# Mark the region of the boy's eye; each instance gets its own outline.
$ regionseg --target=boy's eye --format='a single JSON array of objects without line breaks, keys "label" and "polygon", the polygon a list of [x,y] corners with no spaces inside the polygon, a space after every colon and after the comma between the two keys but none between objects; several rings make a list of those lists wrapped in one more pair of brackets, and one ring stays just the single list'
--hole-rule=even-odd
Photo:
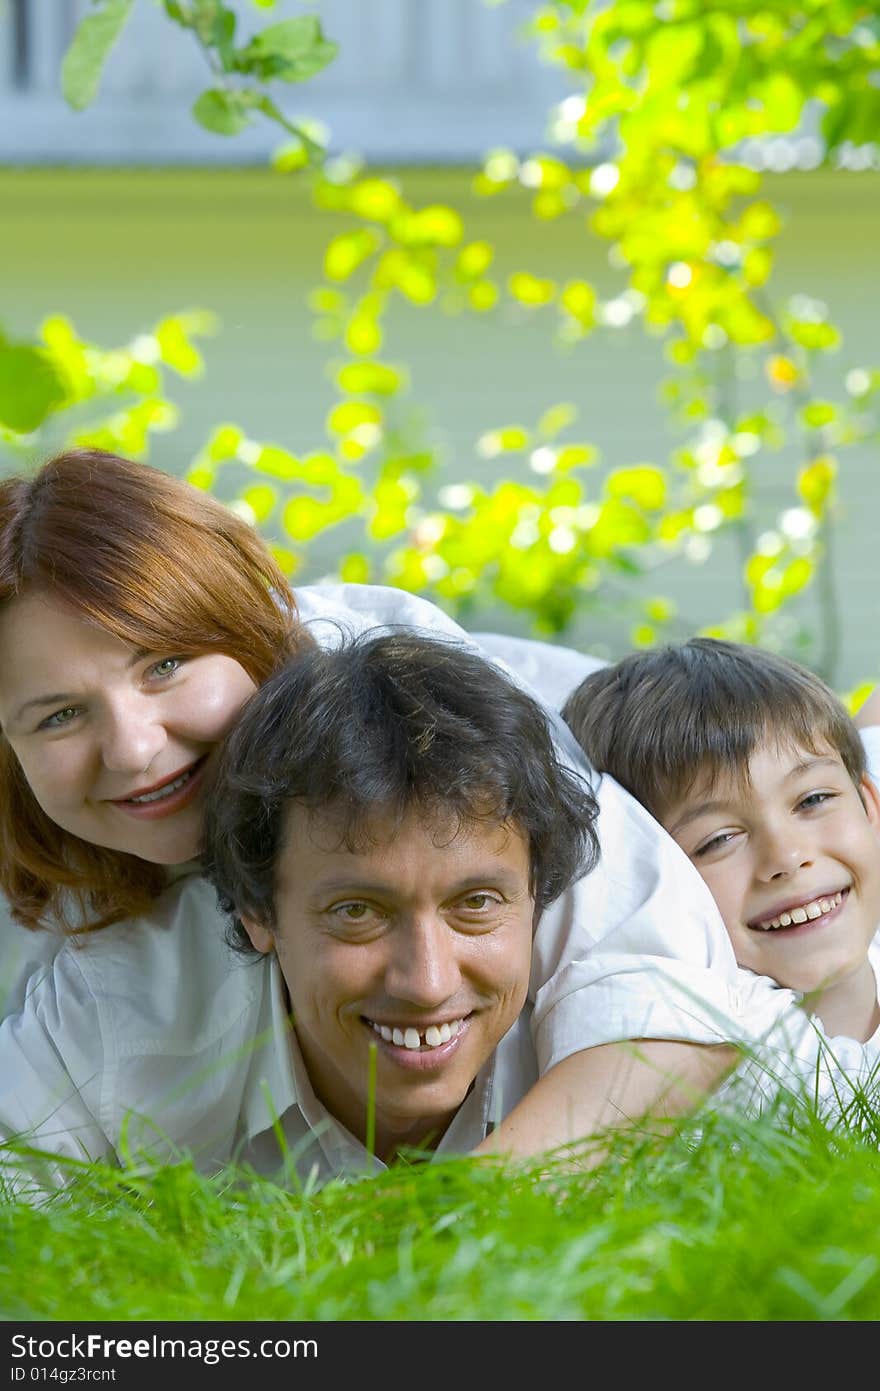
[{"label": "boy's eye", "polygon": [[834,798],[837,794],[831,792],[823,791],[809,794],[798,803],[799,808],[810,810],[812,808],[820,806]]},{"label": "boy's eye", "polygon": [[733,831],[725,831],[717,834],[696,848],[692,853],[694,858],[700,858],[726,847],[736,839],[738,833]]}]

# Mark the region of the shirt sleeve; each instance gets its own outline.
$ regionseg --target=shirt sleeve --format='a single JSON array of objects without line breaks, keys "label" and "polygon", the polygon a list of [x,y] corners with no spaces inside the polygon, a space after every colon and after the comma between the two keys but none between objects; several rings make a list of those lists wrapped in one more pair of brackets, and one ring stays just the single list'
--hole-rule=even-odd
[{"label": "shirt sleeve", "polygon": [[544,702],[558,710],[577,686],[591,673],[607,664],[603,659],[579,652],[563,645],[515,636],[485,632],[472,632],[471,637],[485,654],[506,667],[523,682],[528,683]]},{"label": "shirt sleeve", "polygon": [[0,1054],[3,1064],[0,1080],[0,1179],[17,1197],[32,1199],[65,1185],[75,1175],[77,1162],[111,1157],[114,1150],[98,1119],[100,1089],[104,1062],[100,1020],[97,1006],[77,966],[73,949],[62,950],[50,967],[40,971],[29,984],[21,1010],[0,1021]]},{"label": "shirt sleeve", "polygon": [[876,1130],[871,1121],[880,1100],[880,1030],[865,1043],[845,1037],[828,1037],[819,1021],[800,1007],[798,995],[786,989],[776,990],[782,1007],[767,1035],[744,1049],[742,1062],[714,1096],[711,1109],[732,1109],[748,1115],[760,1115],[779,1108],[804,1107],[830,1125],[846,1125],[858,1131],[867,1130],[876,1141]]}]

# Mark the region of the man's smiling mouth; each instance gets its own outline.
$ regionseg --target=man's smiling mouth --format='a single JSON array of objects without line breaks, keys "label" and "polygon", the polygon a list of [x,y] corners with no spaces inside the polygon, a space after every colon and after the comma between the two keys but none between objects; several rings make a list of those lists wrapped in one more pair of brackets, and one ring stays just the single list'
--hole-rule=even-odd
[{"label": "man's smiling mouth", "polygon": [[369,1019],[365,1021],[385,1041],[412,1051],[426,1047],[430,1049],[440,1047],[458,1035],[466,1021],[462,1018],[454,1020],[436,1025],[431,1025],[420,1031],[413,1026],[400,1027],[381,1024]]},{"label": "man's smiling mouth", "polygon": [[787,909],[775,916],[752,921],[748,926],[754,930],[767,931],[774,931],[794,926],[799,926],[810,921],[815,921],[838,908],[850,891],[848,887],[830,894],[823,895]]}]

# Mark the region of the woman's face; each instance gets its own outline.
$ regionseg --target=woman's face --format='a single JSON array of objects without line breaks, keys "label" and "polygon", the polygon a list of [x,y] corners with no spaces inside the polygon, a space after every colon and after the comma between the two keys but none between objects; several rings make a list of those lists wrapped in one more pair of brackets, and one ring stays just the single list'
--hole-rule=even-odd
[{"label": "woman's face", "polygon": [[60,827],[88,842],[159,864],[181,864],[197,855],[202,827],[202,801],[210,758],[256,686],[236,660],[221,654],[194,656],[178,650],[142,651],[83,621],[51,596],[35,593],[14,600],[0,612],[0,725],[42,810]]}]

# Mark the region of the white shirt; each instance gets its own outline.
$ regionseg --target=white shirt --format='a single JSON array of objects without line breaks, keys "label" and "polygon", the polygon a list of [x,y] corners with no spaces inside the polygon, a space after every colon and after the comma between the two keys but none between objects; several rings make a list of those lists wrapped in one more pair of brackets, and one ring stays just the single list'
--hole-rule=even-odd
[{"label": "white shirt", "polygon": [[[227,947],[211,887],[194,873],[175,882],[157,899],[150,916],[67,941],[50,964],[30,979],[23,1010],[0,1023],[0,1138],[22,1136],[52,1159],[28,1159],[13,1182],[23,1194],[61,1186],[74,1172],[65,1160],[114,1160],[144,1150],[161,1161],[188,1150],[204,1173],[236,1160],[262,1173],[278,1176],[284,1167],[273,1127],[278,1118],[300,1182],[322,1182],[337,1175],[362,1176],[385,1167],[315,1098],[289,1018],[283,979],[275,957],[244,958]],[[435,1151],[437,1155],[471,1151],[536,1081],[537,1072],[527,1006],[489,1059]],[[0,1169],[15,1171],[16,1155],[0,1153]]]},{"label": "white shirt", "polygon": [[[109,928],[61,949],[48,937],[40,943],[46,958],[30,975],[26,1003],[21,979],[13,992],[14,1011],[0,1026],[0,1134],[37,1127],[42,1142],[70,1155],[82,1145],[93,1156],[116,1151],[127,1107],[155,1117],[174,1143],[194,1148],[207,1164],[234,1157],[242,1145],[256,1147],[265,1163],[259,1071],[234,1061],[235,1052],[271,1024],[274,1040],[269,1079],[299,1139],[321,1121],[320,1154],[307,1151],[302,1162],[320,1173],[363,1171],[365,1158],[352,1137],[318,1111],[289,1030],[281,1036],[276,991],[256,984],[259,968],[234,969],[224,954],[222,920],[210,889],[195,877],[163,894],[148,919]],[[574,1052],[603,1043],[652,1037],[706,1043],[735,1039],[767,1058],[792,1049],[796,1074],[809,1080],[822,1049],[822,1033],[797,1006],[801,997],[739,967],[713,898],[690,860],[644,809],[610,777],[596,777],[558,714],[554,717],[557,742],[568,762],[591,776],[599,805],[600,863],[544,912],[536,930],[527,1012],[496,1053],[493,1078],[481,1077],[442,1146],[469,1149],[485,1135],[487,1118],[505,1115],[537,1076]],[[562,648],[502,636],[471,638],[437,607],[401,591],[372,586],[332,585],[298,590],[299,615],[326,646],[339,641],[340,625],[353,632],[399,624],[466,642],[508,666],[526,689],[554,707],[597,661]],[[834,1062],[822,1068],[822,1084],[831,1095],[841,1070],[855,1078],[868,1076],[877,1046],[844,1040]],[[750,1095],[758,1107],[764,1094],[758,1081]],[[182,1099],[175,1105],[167,1099],[176,1086]],[[213,983],[209,995],[200,987],[203,976]]]},{"label": "white shirt", "polygon": [[[315,1098],[289,1018],[283,980],[275,957],[242,958],[226,945],[209,884],[192,873],[165,889],[148,917],[68,941],[45,968],[31,978],[22,1010],[0,1022],[0,1141],[22,1136],[42,1157],[0,1149],[0,1175],[22,1198],[34,1199],[63,1185],[76,1172],[69,1160],[135,1161],[143,1150],[155,1162],[167,1162],[188,1151],[200,1171],[210,1173],[233,1161],[290,1184],[320,1184],[333,1177],[360,1178],[385,1167]],[[783,1085],[796,1090],[812,1079],[824,1036],[797,1005],[797,996],[753,975],[754,990],[775,996],[777,1007],[769,1036],[719,1094],[716,1103],[755,1113],[772,1101]],[[432,1157],[471,1151],[531,1088],[541,1070],[531,1033],[532,1009],[528,1004],[485,1065]],[[853,1081],[866,1080],[879,1055],[876,1037],[869,1046],[836,1039],[820,1073],[817,1101],[832,1116],[850,1094]],[[294,1173],[286,1172],[275,1131],[279,1124]],[[774,1017],[758,1005],[751,1019]],[[719,1036],[730,1036],[730,1027],[719,1023]]]}]

